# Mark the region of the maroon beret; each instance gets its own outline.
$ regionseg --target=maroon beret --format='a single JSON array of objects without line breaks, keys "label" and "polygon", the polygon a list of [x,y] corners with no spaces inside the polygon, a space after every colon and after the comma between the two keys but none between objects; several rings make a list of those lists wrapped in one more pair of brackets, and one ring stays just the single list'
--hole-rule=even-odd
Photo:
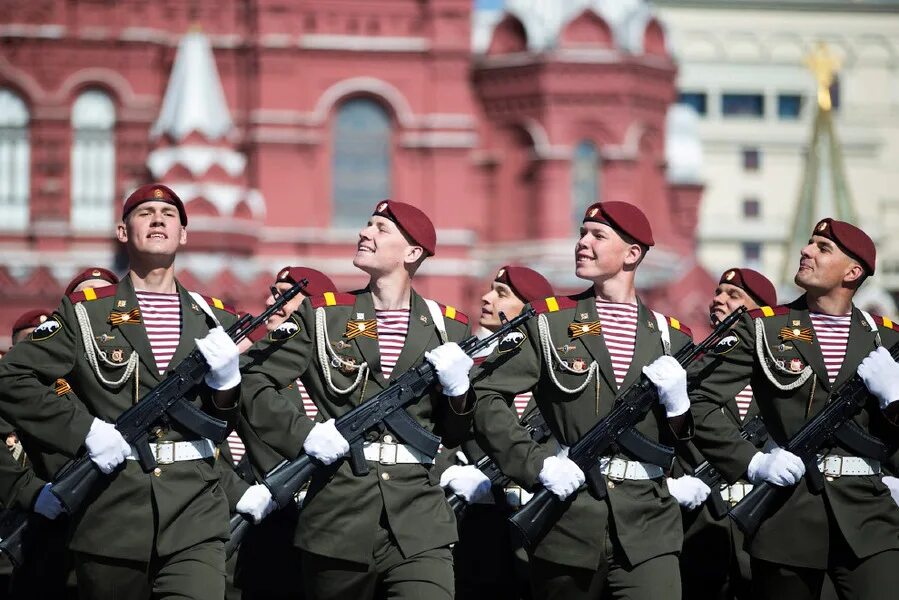
[{"label": "maroon beret", "polygon": [[725,271],[720,278],[719,283],[727,283],[733,285],[742,289],[746,292],[761,306],[777,306],[777,298],[775,286],[762,274],[754,270],[746,268],[733,268]]},{"label": "maroon beret", "polygon": [[68,284],[65,290],[65,295],[67,296],[73,293],[76,287],[80,284],[88,280],[95,279],[100,279],[114,285],[119,283],[119,278],[112,272],[106,269],[99,267],[89,267],[75,276]]},{"label": "maroon beret", "polygon": [[392,221],[404,231],[409,238],[424,249],[427,254],[433,256],[436,250],[436,232],[432,222],[423,211],[411,205],[391,200],[384,200],[376,206],[373,216],[382,216]]},{"label": "maroon beret", "polygon": [[332,280],[325,274],[317,270],[306,267],[291,266],[287,266],[280,270],[276,278],[276,282],[284,282],[294,284],[300,281],[304,278],[309,282],[303,292],[306,296],[318,296],[330,291],[336,291],[336,287]]},{"label": "maroon beret", "polygon": [[865,270],[867,275],[873,275],[875,270],[876,256],[876,249],[873,241],[867,234],[857,227],[849,223],[828,218],[824,218],[814,228],[813,234],[827,238],[833,241],[847,254],[859,262]]},{"label": "maroon beret", "polygon": [[583,222],[591,221],[608,225],[620,233],[623,233],[645,246],[653,246],[654,242],[651,228],[648,220],[643,212],[637,207],[628,203],[611,201],[594,203],[585,212]]},{"label": "maroon beret", "polygon": [[543,300],[554,295],[553,289],[548,281],[539,273],[529,268],[520,266],[506,265],[498,270],[494,281],[508,285],[517,296],[526,303],[531,303],[539,300]]},{"label": "maroon beret", "polygon": [[26,312],[16,319],[12,327],[12,335],[13,337],[20,331],[27,328],[35,328],[39,326],[48,319],[52,312],[51,310],[39,309],[34,309]]},{"label": "maroon beret", "polygon": [[122,220],[124,221],[128,214],[139,205],[146,202],[157,201],[164,202],[176,207],[179,213],[182,226],[187,226],[187,216],[183,203],[176,193],[168,187],[164,185],[156,183],[144,185],[135,190],[127,199],[123,205],[122,214]]}]

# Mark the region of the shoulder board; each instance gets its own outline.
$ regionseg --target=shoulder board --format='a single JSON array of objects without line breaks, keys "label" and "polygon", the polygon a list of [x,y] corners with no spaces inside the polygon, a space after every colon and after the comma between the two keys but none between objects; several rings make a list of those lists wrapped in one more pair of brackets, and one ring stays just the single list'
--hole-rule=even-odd
[{"label": "shoulder board", "polygon": [[692,339],[692,333],[691,329],[682,323],[677,319],[670,316],[666,316],[667,321],[670,327],[673,329],[680,331]]},{"label": "shoulder board", "polygon": [[549,297],[532,303],[532,306],[535,310],[537,314],[541,314],[545,313],[554,312],[565,309],[571,309],[577,307],[577,301],[573,298],[569,296],[563,297]]},{"label": "shoulder board", "polygon": [[113,285],[109,285],[101,288],[86,288],[81,291],[71,293],[68,297],[73,304],[86,301],[92,301],[97,299],[116,295],[117,290],[117,286]]},{"label": "shoulder board", "polygon": [[891,329],[895,331],[899,331],[899,323],[887,317],[872,314],[872,317],[877,325],[887,329]]},{"label": "shoulder board", "polygon": [[772,307],[770,306],[763,306],[757,309],[750,310],[748,314],[752,318],[764,318],[779,315],[789,314],[790,309],[788,306],[782,305]]},{"label": "shoulder board", "polygon": [[452,306],[448,306],[438,303],[441,309],[443,316],[447,318],[455,320],[465,325],[469,324],[469,319],[467,315],[458,310]]},{"label": "shoulder board", "polygon": [[318,307],[347,305],[351,306],[355,304],[356,296],[352,293],[326,292],[323,295],[309,297],[313,308],[320,308]]},{"label": "shoulder board", "polygon": [[205,299],[209,306],[214,308],[228,312],[234,315],[238,315],[237,310],[233,307],[229,305],[224,304],[222,300],[214,297],[207,296],[200,294],[201,297]]}]

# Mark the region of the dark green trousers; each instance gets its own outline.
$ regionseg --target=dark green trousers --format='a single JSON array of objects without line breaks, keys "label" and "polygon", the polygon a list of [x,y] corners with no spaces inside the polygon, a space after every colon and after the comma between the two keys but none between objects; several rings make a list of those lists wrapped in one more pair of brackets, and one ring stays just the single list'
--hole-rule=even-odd
[{"label": "dark green trousers", "polygon": [[716,521],[704,505],[696,511],[682,512],[685,531],[683,548],[680,557],[683,597],[690,600],[751,600],[751,580],[750,557],[743,547],[743,534],[732,520],[726,517]]},{"label": "dark green trousers", "polygon": [[208,541],[164,557],[155,557],[148,563],[75,552],[75,563],[80,597],[85,600],[222,600],[225,593],[225,563],[224,546],[221,541]]},{"label": "dark green trousers", "polygon": [[533,596],[535,600],[681,600],[681,583],[678,558],[675,554],[662,555],[632,566],[627,564],[615,547],[606,531],[604,549],[597,570],[573,567],[531,557],[530,561]]},{"label": "dark green trousers", "polygon": [[303,553],[302,564],[306,597],[311,600],[364,600],[388,598],[392,600],[454,600],[453,561],[449,547],[432,549],[410,557],[404,557],[392,536],[383,517],[377,527],[372,559],[367,565],[309,553]]}]

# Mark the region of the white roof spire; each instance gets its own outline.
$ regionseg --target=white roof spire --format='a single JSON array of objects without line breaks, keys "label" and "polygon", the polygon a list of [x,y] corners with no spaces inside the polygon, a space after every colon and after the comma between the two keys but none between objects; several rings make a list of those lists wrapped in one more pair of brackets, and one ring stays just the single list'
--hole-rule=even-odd
[{"label": "white roof spire", "polygon": [[152,139],[166,133],[178,141],[195,131],[201,133],[209,140],[215,140],[227,134],[234,126],[227,106],[211,48],[208,39],[199,31],[190,31],[180,41],[160,113],[150,132]]}]

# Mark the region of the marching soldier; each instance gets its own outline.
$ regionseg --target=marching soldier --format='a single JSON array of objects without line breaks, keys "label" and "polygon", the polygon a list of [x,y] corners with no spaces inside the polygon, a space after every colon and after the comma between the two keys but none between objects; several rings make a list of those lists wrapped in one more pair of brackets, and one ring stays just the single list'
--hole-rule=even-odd
[{"label": "marching soldier", "polygon": [[[293,534],[297,525],[299,506],[292,504],[266,518],[249,532],[234,557],[229,567],[235,567],[234,579],[236,587],[240,588],[242,600],[289,598],[296,600],[303,597],[299,550],[293,545]],[[336,290],[335,285],[327,275],[312,268],[297,266],[286,266],[278,272],[274,285],[277,292],[284,292],[303,279],[309,283],[301,292],[267,320],[265,330],[256,330],[261,334],[254,341],[270,336],[277,337],[287,333],[291,326],[281,327],[299,307],[304,298]],[[262,441],[241,417],[236,430],[228,436],[229,455],[236,471],[250,484],[261,480],[263,476],[285,458]],[[297,409],[312,419],[318,411],[298,379],[281,392],[294,403]],[[274,303],[275,298],[270,294],[266,301],[267,307]]]},{"label": "marching soldier", "polygon": [[[367,288],[348,294],[327,293],[305,300],[273,336],[250,349],[244,362],[243,415],[263,441],[290,458],[304,452],[325,464],[332,464],[346,455],[350,447],[334,426],[334,420],[387,387],[407,370],[426,359],[436,367],[440,385],[406,410],[419,425],[443,437],[448,446],[458,443],[470,425],[468,398],[470,359],[456,344],[470,335],[466,316],[454,309],[420,297],[412,287],[412,278],[424,260],[436,252],[436,234],[430,219],[413,205],[383,200],[360,232],[353,264],[371,277]],[[400,441],[391,430],[370,431],[364,449],[369,473],[355,476],[346,460],[312,479],[294,541],[303,552],[302,562],[307,598],[453,598],[453,569],[449,546],[457,540],[455,521],[433,472],[433,458]],[[314,424],[279,392],[299,376],[321,412]]]},{"label": "marching soldier", "polygon": [[[456,578],[456,596],[459,600],[484,597],[518,599],[528,594],[526,555],[519,557],[512,546],[507,519],[512,510],[528,499],[529,494],[517,485],[505,490],[499,487],[490,493],[490,480],[473,465],[485,455],[472,438],[463,442],[461,451],[443,453],[456,458],[458,463],[448,467],[440,476],[441,486],[464,498],[470,504],[459,527],[460,540],[453,549]],[[542,275],[527,267],[507,265],[498,270],[489,290],[481,299],[481,312],[479,324],[486,332],[496,331],[501,325],[500,311],[509,319],[519,316],[526,304],[540,301],[553,295],[553,288]],[[529,391],[516,397],[508,410],[521,420],[529,417],[538,409]],[[483,356],[475,358],[475,366],[479,364],[497,349],[498,343],[485,351]],[[472,374],[473,381],[479,377],[476,367]]]},{"label": "marching soldier", "polygon": [[[523,335],[503,350],[518,353],[476,384],[475,434],[479,445],[496,459],[501,470],[529,489],[539,483],[563,500],[584,484],[584,472],[567,457],[567,449],[609,412],[618,394],[645,374],[656,384],[661,402],[636,428],[648,438],[669,445],[691,433],[685,372],[671,355],[691,341],[688,330],[675,319],[651,311],[638,298],[633,284],[636,271],[654,241],[649,223],[640,209],[624,202],[603,202],[587,208],[576,249],[576,275],[593,283],[587,291],[570,297],[552,297],[533,304],[539,315],[522,330]],[[678,557],[683,537],[679,508],[664,482],[668,464],[652,464],[618,454],[602,457],[598,465],[608,481],[608,496],[599,501],[586,491],[579,492],[557,524],[533,550],[530,562],[534,598],[598,598],[605,594],[633,598],[679,598],[681,592]],[[564,448],[555,455],[532,441],[508,407],[516,394],[531,390],[554,436]],[[483,367],[503,358],[499,350]]]},{"label": "marching soldier", "polygon": [[[74,458],[84,447],[91,460],[109,477],[108,483],[81,513],[73,515],[70,548],[75,554],[77,577],[82,598],[221,598],[224,592],[224,540],[227,535],[228,507],[219,485],[214,444],[174,425],[157,429],[151,450],[161,464],[148,474],[132,459],[135,453],[111,422],[165,378],[166,371],[197,347],[211,366],[204,383],[188,399],[212,415],[234,421],[239,399],[238,350],[219,324],[232,324],[235,316],[218,300],[187,292],[174,278],[174,261],[178,248],[187,242],[187,214],[175,192],[158,183],[139,187],[125,202],[115,236],[125,246],[131,266],[127,277],[114,287],[88,288],[65,297],[57,311],[3,359],[0,369],[0,412],[19,428],[54,449]],[[78,401],[61,402],[45,382],[64,377]]]},{"label": "marching soldier", "polygon": [[840,598],[894,598],[899,583],[899,514],[880,476],[885,465],[895,472],[896,452],[884,466],[877,457],[861,456],[837,442],[822,455],[817,466],[825,477],[824,491],[814,495],[801,480],[807,468],[799,457],[779,447],[763,453],[737,436],[737,427],[726,406],[748,384],[773,442],[783,447],[803,424],[822,410],[834,392],[857,372],[871,393],[863,410],[854,420],[856,424],[894,450],[898,441],[897,420],[899,409],[899,367],[886,350],[899,340],[895,323],[886,318],[870,315],[854,306],[852,300],[862,282],[874,273],[876,251],[873,242],[863,231],[848,223],[826,218],[815,226],[808,245],[803,248],[794,281],[806,293],[786,306],[764,306],[748,314],[733,330],[732,348],[719,354],[714,369],[705,369],[698,388],[692,394],[697,447],[730,482],[745,479],[793,488],[788,498],[747,543],[751,561],[753,598],[817,598],[826,572],[830,574]]},{"label": "marching soldier", "polygon": [[[706,507],[695,511],[696,506],[682,502],[685,536],[681,558],[684,598],[699,600],[751,599],[750,586],[751,581],[749,557],[743,548],[743,536],[738,527],[727,517],[716,521]],[[746,268],[732,268],[723,272],[709,307],[710,324],[714,327],[741,306],[751,310],[764,306],[776,306],[776,288],[762,273]],[[751,386],[747,385],[721,407],[721,411],[737,428],[758,413]],[[752,489],[752,485],[743,480],[710,492],[720,494],[728,505],[733,505]],[[678,458],[688,474],[705,460],[691,444],[692,456]],[[736,338],[728,336],[710,354],[728,353]]]}]

